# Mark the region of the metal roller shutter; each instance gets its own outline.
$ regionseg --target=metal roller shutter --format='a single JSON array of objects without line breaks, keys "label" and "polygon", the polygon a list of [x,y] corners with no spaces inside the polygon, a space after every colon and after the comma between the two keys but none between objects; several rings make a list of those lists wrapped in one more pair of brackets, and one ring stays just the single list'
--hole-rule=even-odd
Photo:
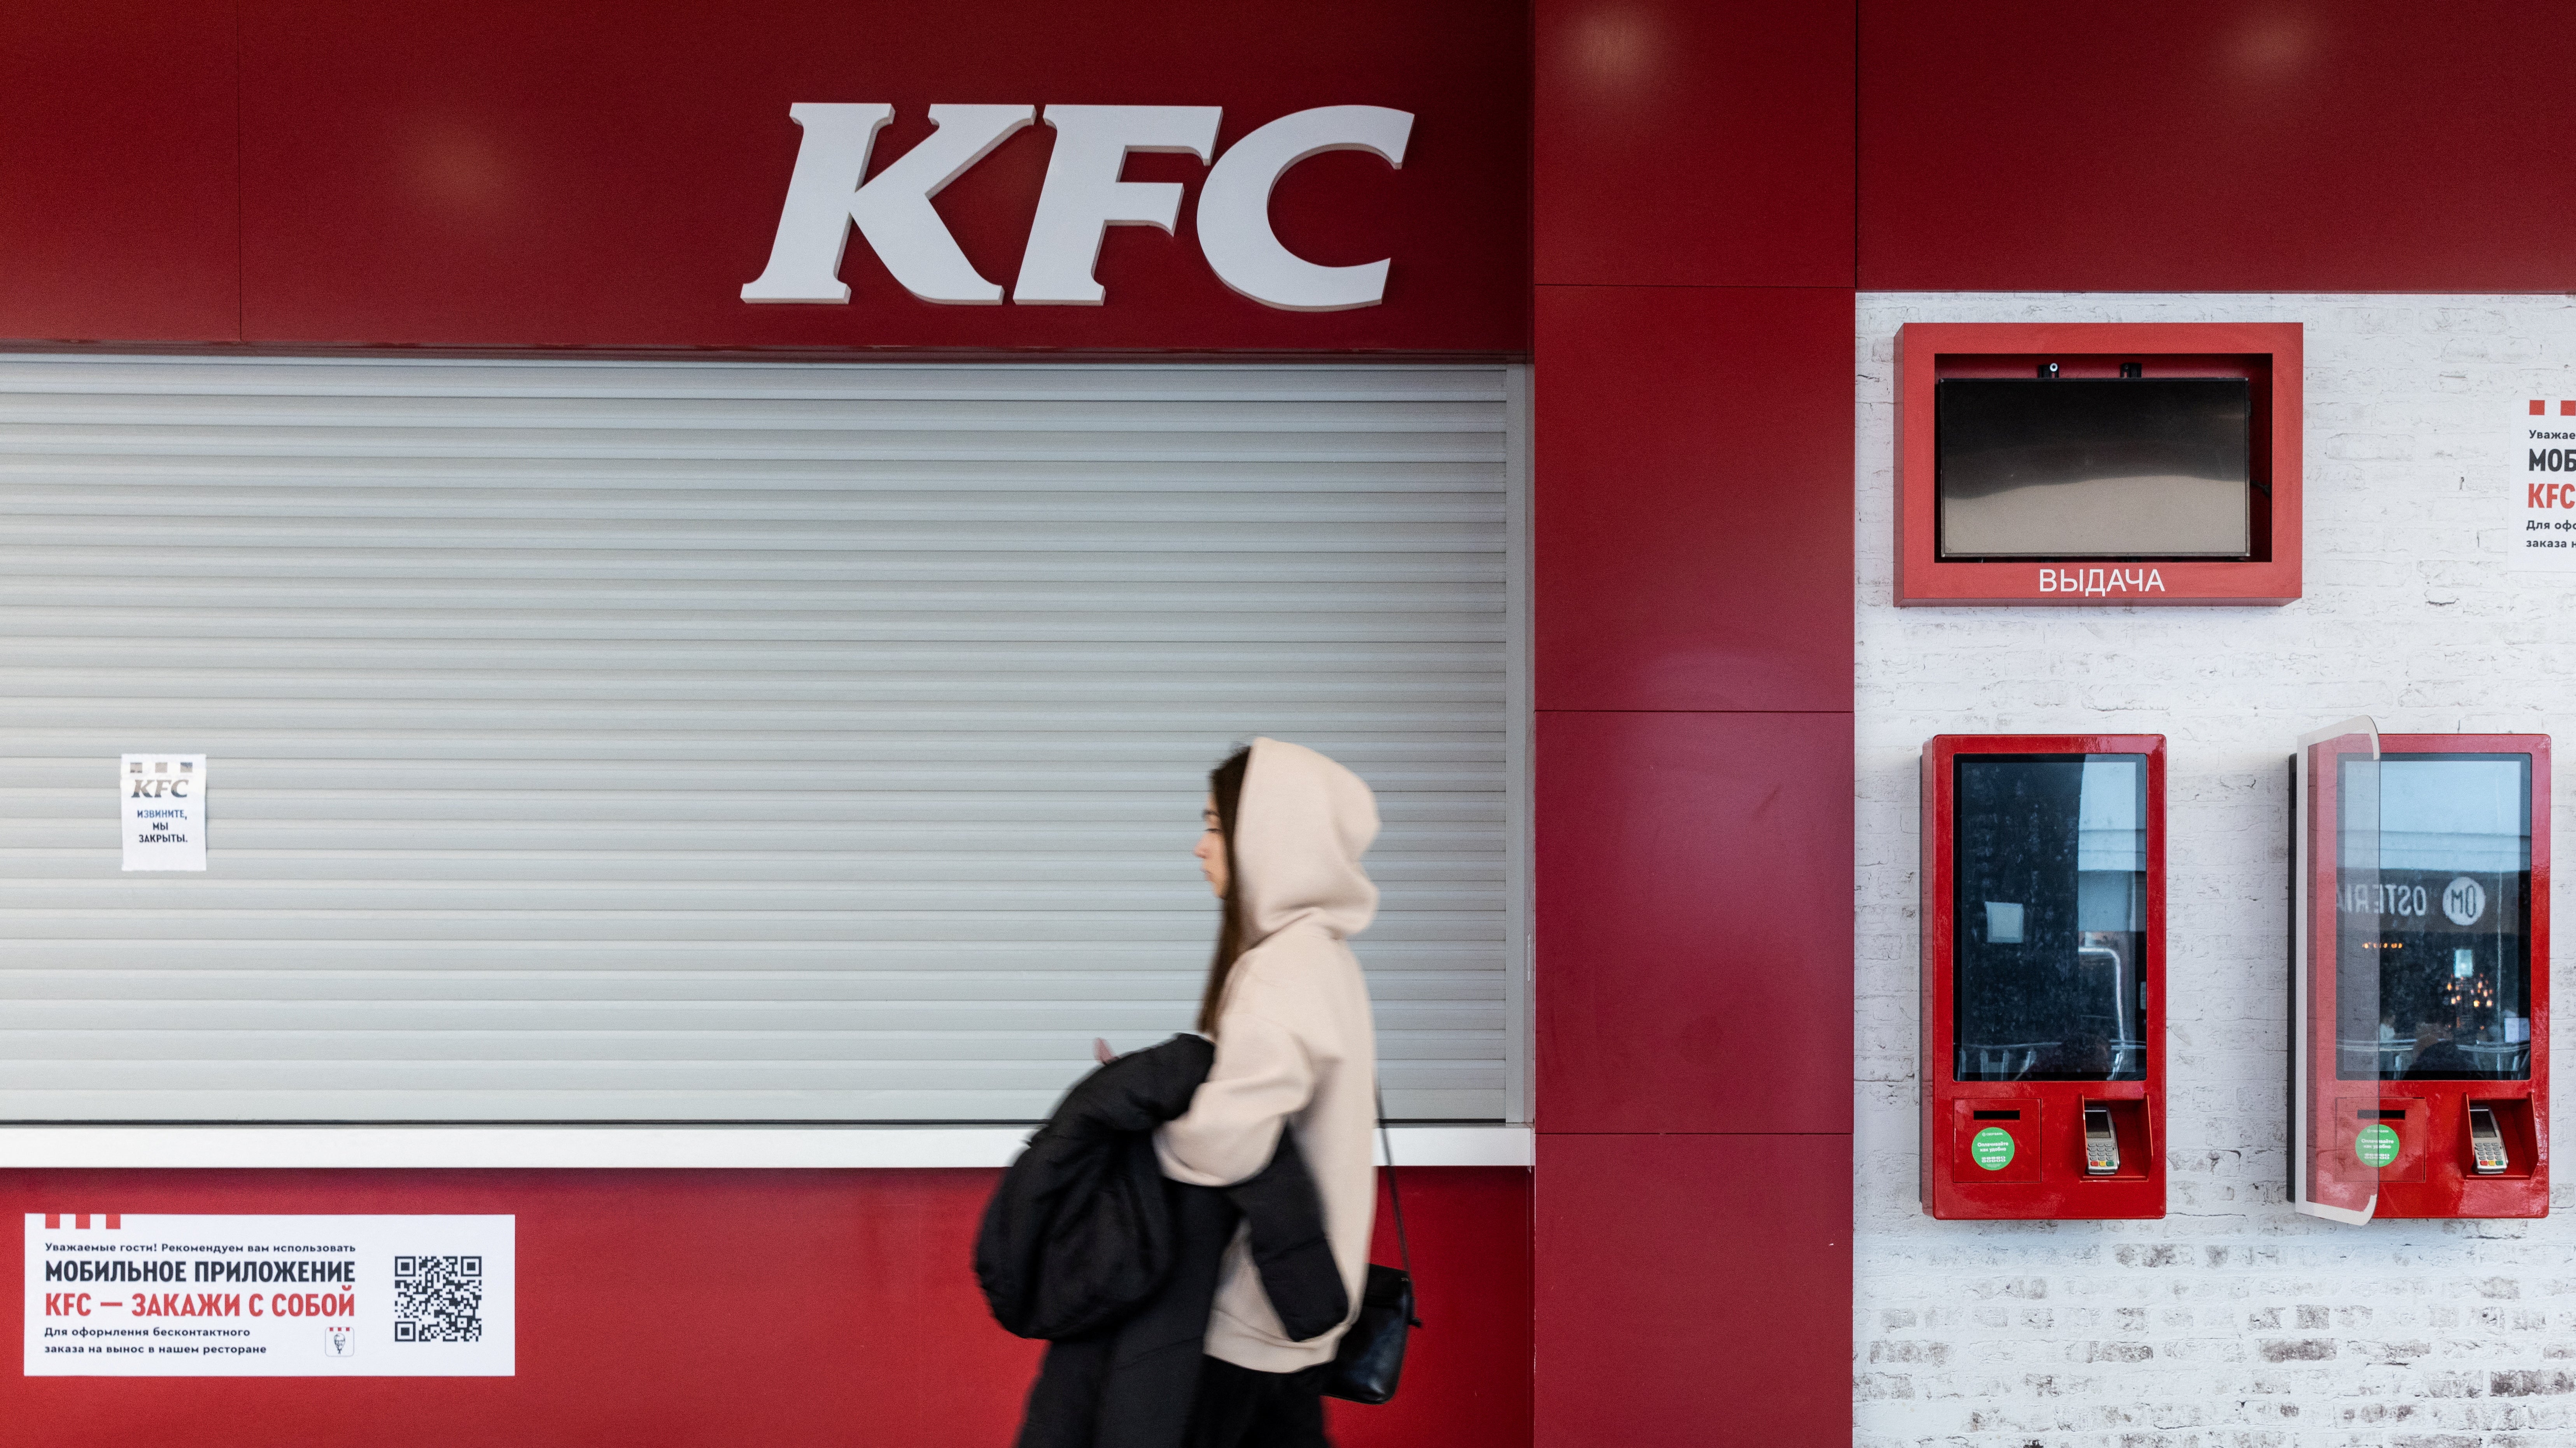
[{"label": "metal roller shutter", "polygon": [[[1386,902],[1359,949],[1373,985],[1391,1114],[1423,1120],[1518,1116],[1516,505],[1521,411],[1504,367],[960,366],[28,357],[0,359],[0,1116],[17,1120],[1034,1120],[1087,1064],[1094,1035],[1129,1048],[1188,1025],[1214,923],[1190,850],[1205,770],[1236,741],[1267,732],[1336,754],[1379,788],[1387,827],[1371,862]],[[212,867],[204,874],[121,874],[110,782],[121,751],[209,754]]]}]

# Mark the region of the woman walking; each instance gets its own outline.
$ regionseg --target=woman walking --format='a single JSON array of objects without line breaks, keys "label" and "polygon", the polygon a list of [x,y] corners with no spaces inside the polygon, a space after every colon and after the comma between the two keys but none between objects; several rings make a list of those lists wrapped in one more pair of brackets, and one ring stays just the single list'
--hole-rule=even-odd
[{"label": "woman walking", "polygon": [[[1284,1130],[1297,1142],[1321,1198],[1330,1250],[1354,1309],[1361,1302],[1376,1195],[1369,1141],[1376,1115],[1373,1023],[1362,970],[1345,942],[1371,923],[1378,892],[1359,864],[1380,826],[1372,793],[1352,771],[1308,748],[1263,738],[1213,770],[1197,857],[1224,908],[1197,1029],[1215,1042],[1214,1062],[1185,1113],[1162,1126],[1155,1141],[1165,1175],[1182,1183],[1225,1188],[1253,1177],[1269,1165]],[[1187,1439],[1190,1448],[1320,1448],[1327,1444],[1321,1396],[1343,1328],[1301,1341],[1289,1338],[1262,1285],[1245,1233],[1239,1230],[1224,1254]]]}]

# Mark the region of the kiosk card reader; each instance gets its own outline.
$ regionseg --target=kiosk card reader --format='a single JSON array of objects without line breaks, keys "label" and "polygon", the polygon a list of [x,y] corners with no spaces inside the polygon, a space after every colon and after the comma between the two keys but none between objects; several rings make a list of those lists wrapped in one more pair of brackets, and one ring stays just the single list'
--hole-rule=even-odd
[{"label": "kiosk card reader", "polygon": [[2468,1110],[2473,1171],[2479,1175],[2501,1175],[2510,1167],[2511,1157],[2504,1145],[2492,1105],[2472,1104]]},{"label": "kiosk card reader", "polygon": [[1942,736],[1927,742],[1921,757],[1921,1205],[1936,1218],[2150,1218],[2164,1215],[2163,964],[2165,743],[2161,736]]},{"label": "kiosk card reader", "polygon": [[2120,1162],[2115,1128],[2108,1107],[2088,1105],[2085,1110],[2086,1173],[2090,1176],[2112,1176],[2117,1174]]},{"label": "kiosk card reader", "polygon": [[2545,735],[2381,735],[2367,718],[2305,735],[2292,759],[2291,1117],[2292,1203],[2303,1213],[2356,1224],[2380,1217],[2535,1217],[2547,1215],[2549,740]]}]

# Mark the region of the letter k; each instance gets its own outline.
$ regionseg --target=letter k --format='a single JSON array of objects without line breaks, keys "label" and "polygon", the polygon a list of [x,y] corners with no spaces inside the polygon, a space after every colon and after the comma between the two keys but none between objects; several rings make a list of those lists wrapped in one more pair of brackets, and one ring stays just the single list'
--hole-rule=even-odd
[{"label": "letter k", "polygon": [[938,129],[870,179],[863,180],[875,136],[893,118],[890,104],[794,103],[789,113],[804,130],[767,268],[740,291],[744,302],[847,304],[850,289],[837,276],[851,228],[855,225],[899,284],[923,301],[956,304],[999,304],[1003,289],[975,272],[929,199],[1035,118],[1032,106],[932,104],[927,113]]}]

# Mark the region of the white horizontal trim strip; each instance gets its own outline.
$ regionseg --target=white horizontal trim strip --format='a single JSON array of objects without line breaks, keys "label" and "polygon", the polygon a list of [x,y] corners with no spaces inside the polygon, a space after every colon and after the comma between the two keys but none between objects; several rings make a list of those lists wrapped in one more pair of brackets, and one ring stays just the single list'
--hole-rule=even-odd
[{"label": "white horizontal trim strip", "polygon": [[[1008,1165],[1033,1128],[1016,1126],[704,1127],[537,1126],[415,1127],[267,1126],[63,1126],[0,1126],[0,1169],[150,1168],[229,1169],[569,1169],[991,1168]],[[1534,1129],[1507,1125],[1427,1125],[1392,1127],[1398,1167],[1530,1167],[1534,1159]]]}]

